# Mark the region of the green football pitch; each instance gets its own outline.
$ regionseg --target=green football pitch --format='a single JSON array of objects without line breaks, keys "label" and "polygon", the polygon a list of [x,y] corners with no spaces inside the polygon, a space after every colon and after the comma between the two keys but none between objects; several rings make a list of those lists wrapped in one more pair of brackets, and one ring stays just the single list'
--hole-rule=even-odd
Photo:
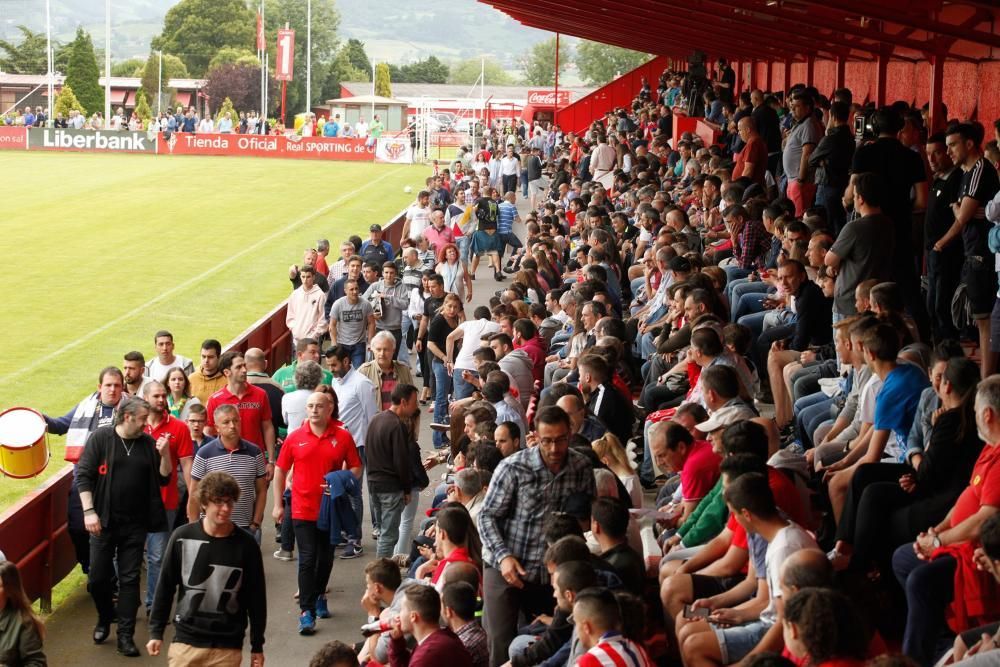
[{"label": "green football pitch", "polygon": [[[101,367],[121,364],[123,353],[135,349],[151,357],[155,330],[172,330],[178,353],[197,360],[201,341],[210,337],[227,344],[289,294],[288,265],[301,262],[303,249],[326,237],[335,247],[352,233],[366,238],[369,224],[386,222],[414,199],[403,187],[420,190],[428,167],[251,158],[0,152],[0,173],[8,174],[0,209],[0,276],[3,316],[0,331],[0,407],[27,406],[52,415],[63,415],[96,386]],[[23,482],[0,477],[0,510],[63,467],[63,438],[50,437],[52,460],[43,475]]]}]

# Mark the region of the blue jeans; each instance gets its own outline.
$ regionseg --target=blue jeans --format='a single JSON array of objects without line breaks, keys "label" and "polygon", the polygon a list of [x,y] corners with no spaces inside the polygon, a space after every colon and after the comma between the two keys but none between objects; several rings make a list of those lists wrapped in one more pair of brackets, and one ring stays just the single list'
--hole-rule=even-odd
[{"label": "blue jeans", "polygon": [[520,180],[522,188],[522,197],[528,197],[528,184],[527,171],[523,169],[520,174]]},{"label": "blue jeans", "polygon": [[460,260],[463,264],[467,264],[470,259],[470,248],[472,239],[471,235],[464,235],[457,238],[456,242],[459,252]]},{"label": "blue jeans", "polygon": [[412,489],[409,503],[403,506],[398,531],[398,537],[394,549],[394,554],[407,554],[411,551],[409,543],[411,539],[412,528],[419,503],[419,495],[421,488]]},{"label": "blue jeans", "polygon": [[[723,269],[727,278],[727,286],[737,280],[744,279],[751,274],[751,269],[745,269],[738,266],[728,266]],[[731,295],[731,291],[727,289],[726,291],[727,295]]]},{"label": "blue jeans", "polygon": [[379,493],[370,491],[370,499],[373,515],[377,516],[380,531],[376,548],[376,557],[391,557],[399,536],[400,523],[404,507],[402,492]]},{"label": "blue jeans", "polygon": [[281,549],[290,552],[294,551],[295,541],[295,536],[291,510],[291,493],[290,489],[286,489],[283,493],[283,499],[284,513],[282,522],[280,526],[280,543]]},{"label": "blue jeans", "polygon": [[[355,496],[351,495],[349,500],[358,522],[358,530],[356,535],[349,535],[349,540],[361,541],[364,512],[363,493],[360,493]],[[360,476],[358,480],[360,486],[363,488],[366,463],[366,448],[363,446],[358,446],[357,451],[362,464]]]},{"label": "blue jeans", "polygon": [[[159,575],[164,554],[171,532],[167,530],[162,532],[148,533],[146,540],[147,574],[147,589],[145,599],[145,604],[148,609],[152,604],[155,590]],[[177,510],[166,510],[167,520],[167,526],[172,527],[176,518]]]},{"label": "blue jeans", "polygon": [[734,290],[734,300],[731,303],[731,321],[738,322],[747,315],[761,312],[766,310],[763,304],[767,293],[761,292],[739,295],[739,290]]},{"label": "blue jeans", "polygon": [[502,262],[505,255],[506,250],[508,247],[512,249],[512,257],[513,255],[513,250],[524,248],[522,243],[515,233],[511,232],[512,233],[497,234],[498,239],[499,256]]},{"label": "blue jeans", "polygon": [[404,310],[401,320],[401,337],[397,341],[396,359],[404,364],[408,364],[410,355],[408,347],[406,343],[406,334],[412,326],[412,322]]},{"label": "blue jeans", "polygon": [[363,340],[351,345],[344,345],[350,352],[351,363],[353,368],[359,368],[365,361],[367,350],[367,344],[365,340]]},{"label": "blue jeans", "polygon": [[[435,358],[432,365],[435,381],[435,397],[433,418],[435,423],[444,423],[448,416],[448,397],[450,389],[451,379],[443,362]],[[433,443],[436,449],[442,447],[445,443],[445,434],[434,430],[433,435]]]},{"label": "blue jeans", "polygon": [[818,426],[830,417],[830,409],[835,399],[827,397],[822,391],[812,395],[804,397],[795,403],[793,410],[795,416],[797,431],[801,444],[806,448],[811,448],[814,444],[813,434]]},{"label": "blue jeans", "polygon": [[[455,369],[452,377],[453,385],[452,396],[455,401],[463,399],[471,396],[475,389],[473,385],[465,381],[461,374],[464,369]],[[470,372],[477,375],[474,370]]]}]

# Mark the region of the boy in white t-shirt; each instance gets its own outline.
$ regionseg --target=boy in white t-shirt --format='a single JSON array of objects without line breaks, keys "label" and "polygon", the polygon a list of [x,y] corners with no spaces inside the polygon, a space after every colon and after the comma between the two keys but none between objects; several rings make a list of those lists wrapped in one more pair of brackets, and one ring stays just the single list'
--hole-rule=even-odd
[{"label": "boy in white t-shirt", "polygon": [[[485,306],[479,306],[474,310],[473,319],[463,322],[453,331],[449,334],[446,340],[446,355],[448,360],[447,369],[452,376],[454,384],[453,397],[455,401],[471,396],[475,388],[462,378],[462,371],[467,370],[475,374],[477,367],[473,355],[475,351],[480,345],[480,339],[483,335],[496,333],[500,331],[500,324],[492,321],[489,308]],[[456,353],[456,346],[461,340],[461,349]]]},{"label": "boy in white t-shirt", "polygon": [[751,538],[762,538],[768,543],[764,560],[766,576],[759,584],[767,588],[768,604],[757,618],[747,618],[737,609],[714,609],[705,601],[695,601],[693,607],[707,606],[712,610],[707,621],[693,621],[678,629],[678,638],[684,664],[704,664],[709,662],[724,665],[737,663],[752,653],[780,650],[782,645],[782,628],[779,622],[783,604],[780,583],[781,568],[787,558],[801,549],[819,549],[815,539],[802,527],[784,518],[778,510],[766,475],[758,473],[746,473],[727,483],[724,494],[728,509]]}]

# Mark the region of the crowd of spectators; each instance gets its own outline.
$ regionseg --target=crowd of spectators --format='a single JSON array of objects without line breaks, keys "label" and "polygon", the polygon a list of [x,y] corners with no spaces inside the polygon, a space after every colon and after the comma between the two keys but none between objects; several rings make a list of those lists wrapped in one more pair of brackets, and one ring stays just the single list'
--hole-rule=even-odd
[{"label": "crowd of spectators", "polygon": [[[326,590],[335,558],[361,558],[366,529],[377,545],[364,573],[368,639],[355,646],[332,641],[312,664],[467,665],[842,665],[994,662],[1000,607],[1000,378],[994,375],[1000,343],[996,266],[1000,242],[999,156],[979,123],[957,120],[931,132],[921,110],[904,103],[865,109],[843,88],[829,98],[802,84],[780,93],[736,92],[732,71],[722,61],[705,91],[680,72],[664,72],[655,88],[645,81],[630,108],[615,109],[577,135],[543,123],[493,126],[482,143],[435,170],[406,213],[397,246],[377,223],[336,247],[322,239],[287,273],[292,285],[287,317],[296,359],[270,377],[260,350],[222,353],[217,341],[204,341],[199,365],[174,355],[170,332],[157,332],[155,364],[136,351],[101,373],[97,390],[63,418],[48,418],[51,432],[65,432],[78,463],[70,525],[100,613],[93,640],[103,642],[117,613],[119,651],[132,656],[141,541],[161,569],[150,612],[155,654],[175,595],[178,651],[207,660],[207,650],[239,651],[248,621],[255,664],[263,660],[262,588],[245,579],[259,568],[266,496],[271,485],[278,560],[298,559],[298,633],[310,635],[330,612]],[[177,543],[195,536],[231,536],[230,523],[240,535],[201,558],[248,573],[231,586],[244,586],[213,637],[201,620],[218,612],[183,575],[199,554]],[[694,134],[674,136],[672,118],[699,94],[716,133],[708,146]],[[418,444],[423,413],[432,413],[433,451]],[[110,608],[111,555],[117,553],[117,609]],[[183,413],[190,429],[168,438]],[[123,493],[146,500],[123,509]],[[427,515],[416,513],[422,497],[432,499]],[[156,453],[133,458],[136,445]]]}]

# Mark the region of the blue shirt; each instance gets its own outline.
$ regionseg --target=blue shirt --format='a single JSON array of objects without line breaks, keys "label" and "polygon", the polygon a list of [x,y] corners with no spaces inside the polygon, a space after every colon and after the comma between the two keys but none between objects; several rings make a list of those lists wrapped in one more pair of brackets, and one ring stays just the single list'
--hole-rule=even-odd
[{"label": "blue shirt", "polygon": [[887,430],[892,432],[882,458],[891,458],[900,462],[905,462],[906,443],[922,392],[930,384],[926,372],[911,363],[901,363],[888,374],[876,399],[874,425],[875,430]]},{"label": "blue shirt", "polygon": [[323,128],[323,137],[336,137],[339,133],[339,124],[335,122],[331,121],[326,123]]},{"label": "blue shirt", "polygon": [[503,201],[498,208],[497,234],[511,234],[514,222],[517,215],[517,207],[509,202]]}]

